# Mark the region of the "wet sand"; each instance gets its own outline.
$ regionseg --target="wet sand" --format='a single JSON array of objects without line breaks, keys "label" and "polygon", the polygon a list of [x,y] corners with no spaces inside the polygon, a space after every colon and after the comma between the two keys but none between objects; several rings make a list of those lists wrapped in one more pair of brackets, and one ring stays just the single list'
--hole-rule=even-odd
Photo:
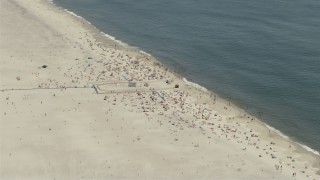
[{"label": "wet sand", "polygon": [[[319,171],[320,163],[319,156],[307,151],[295,143],[280,136],[275,132],[268,129],[261,121],[216,95],[202,91],[185,82],[153,58],[138,51],[122,47],[107,39],[87,22],[68,13],[64,10],[43,0],[1,0],[0,5],[0,110],[0,179],[7,179],[161,179],[314,179],[320,179]],[[126,80],[137,82],[136,87],[126,87]]]}]

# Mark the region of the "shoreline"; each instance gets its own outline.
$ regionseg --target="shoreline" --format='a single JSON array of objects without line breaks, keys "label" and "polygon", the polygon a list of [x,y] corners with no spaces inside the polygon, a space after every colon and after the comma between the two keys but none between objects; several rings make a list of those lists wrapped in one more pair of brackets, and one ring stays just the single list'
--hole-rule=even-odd
[{"label": "shoreline", "polygon": [[[85,22],[89,24],[94,29],[100,32],[103,36],[112,41],[123,47],[123,48],[128,50],[137,51],[142,54],[146,55],[153,59],[157,62],[166,67],[165,65],[150,54],[140,49],[138,48],[140,47],[131,46],[123,41],[119,40],[115,37],[106,33],[106,32],[101,31],[95,27],[92,23],[88,21],[84,18],[80,16],[68,9],[61,7],[62,8],[68,13],[75,17],[75,18],[79,18],[80,20]],[[273,131],[283,138],[292,142],[309,152],[313,153],[315,155],[320,156],[320,152],[306,145],[301,142],[298,142],[293,140],[288,136],[284,134],[279,130],[269,125],[263,121],[257,118],[260,122],[264,124],[264,126],[272,131]],[[209,94],[213,94],[217,96],[219,98],[223,99],[223,101],[227,102],[227,100],[222,98],[213,90],[208,90],[207,88],[200,85],[195,82],[189,81],[179,73],[173,72],[174,74],[183,80],[186,84],[202,91]],[[246,113],[256,117],[256,116],[244,110],[237,106],[232,102],[232,106],[235,106],[243,111],[247,112]],[[54,2],[49,2],[51,3],[55,6],[59,7],[61,6],[57,6]]]},{"label": "shoreline", "polygon": [[[235,165],[231,165],[233,161],[238,163],[238,156],[245,156],[249,159],[246,163],[250,164],[250,167],[245,167],[246,174],[241,174],[240,179],[245,179],[249,177],[264,178],[270,178],[275,176],[281,179],[290,179],[291,173],[297,171],[292,169],[300,169],[300,171],[297,170],[298,174],[296,178],[307,179],[312,179],[315,177],[319,176],[319,155],[313,154],[303,147],[303,145],[298,145],[298,142],[295,142],[290,139],[286,139],[279,134],[276,129],[274,131],[270,131],[267,124],[253,116],[236,106],[232,103],[222,98],[213,92],[209,91],[205,92],[201,91],[202,87],[193,82],[188,82],[185,78],[178,74],[172,71],[172,69],[167,71],[164,65],[149,54],[143,51],[136,47],[130,47],[128,44],[128,48],[119,46],[115,49],[112,48],[117,42],[116,38],[106,34],[100,31],[89,22],[83,18],[69,11],[57,6],[53,2],[53,4],[48,3],[44,1],[39,2],[32,2],[28,4],[27,2],[21,2],[22,5],[30,8],[32,3],[45,7],[53,8],[55,13],[60,13],[64,16],[68,16],[65,21],[72,19],[75,24],[80,24],[85,30],[84,32],[85,36],[74,36],[76,37],[67,36],[67,33],[73,34],[72,30],[69,31],[61,35],[61,39],[65,42],[71,42],[66,46],[71,49],[71,44],[74,44],[75,50],[77,45],[81,48],[68,56],[69,58],[76,57],[76,63],[80,59],[86,60],[84,62],[80,62],[79,68],[84,67],[83,74],[81,74],[81,78],[86,72],[88,66],[92,69],[91,73],[94,73],[95,69],[93,68],[95,67],[99,68],[96,71],[100,71],[100,67],[97,66],[97,63],[103,63],[103,56],[107,56],[113,62],[118,63],[122,63],[117,58],[113,58],[113,54],[117,54],[118,52],[118,57],[122,56],[126,56],[130,59],[123,59],[126,61],[131,62],[135,62],[131,58],[139,60],[146,64],[141,67],[153,68],[153,70],[166,75],[165,79],[172,79],[174,83],[178,83],[181,87],[179,89],[166,92],[158,91],[167,97],[169,99],[166,106],[170,106],[169,110],[162,111],[159,104],[153,108],[160,108],[155,111],[156,112],[162,113],[167,117],[163,118],[161,114],[153,114],[152,116],[156,117],[161,123],[159,124],[165,124],[162,130],[165,134],[179,133],[183,134],[181,136],[175,135],[183,145],[188,141],[188,137],[182,136],[187,134],[183,131],[180,132],[178,128],[172,132],[166,130],[173,128],[167,125],[174,124],[178,123],[180,129],[186,129],[190,128],[191,124],[185,121],[180,124],[179,120],[184,120],[186,119],[192,121],[193,128],[192,126],[188,133],[192,133],[197,138],[193,141],[198,141],[202,140],[194,145],[194,147],[199,149],[200,152],[204,152],[208,153],[211,148],[216,148],[214,152],[219,152],[222,154],[226,150],[222,148],[236,148],[245,147],[245,149],[240,152],[234,152],[231,150],[226,151],[229,159],[229,153],[231,153],[233,157],[230,164],[226,165],[232,167]],[[115,95],[109,94],[97,94],[100,96],[94,96],[90,95],[91,101],[100,105],[105,101],[100,102],[104,95],[108,98],[115,99],[121,99],[122,95],[114,94]],[[129,116],[136,117],[146,114],[142,119],[146,119],[146,122],[150,120],[149,114],[151,113],[149,108],[148,112],[143,105],[142,107],[143,111],[137,109],[137,113],[129,113],[134,110],[129,108],[128,113],[131,115]],[[284,167],[284,172],[282,172],[282,164],[281,167],[281,173],[279,174],[278,169],[274,172],[272,171],[274,163],[279,161],[285,161],[289,164],[296,163],[295,168],[291,168],[292,164]],[[140,141],[140,138],[149,140],[145,144],[145,149],[150,149],[149,145],[155,140],[148,138],[150,132],[146,133],[141,133],[144,131],[138,132],[138,133],[139,135],[135,141]],[[181,93],[181,98],[185,100],[182,103],[194,108],[189,109],[187,108],[178,109],[182,107],[179,107],[173,103],[175,101],[179,101],[175,95],[173,95],[177,92]],[[232,172],[231,175],[226,176],[230,170],[225,170],[221,173],[219,168],[215,170],[214,169],[215,173],[219,172],[221,178],[232,178],[240,176],[235,173],[239,170],[235,169],[235,172]],[[72,82],[71,85],[75,87],[87,87],[89,81],[82,80],[78,82],[75,80],[76,83]],[[255,169],[251,170],[251,168],[256,168],[254,162],[264,163],[260,168],[267,169],[265,173],[262,170],[262,175],[255,171]],[[145,177],[161,177],[161,173],[159,174],[153,170],[151,174],[147,175],[149,171],[144,169]],[[181,113],[181,112],[186,110],[192,112],[196,107],[202,109],[202,115],[196,113],[192,115],[185,112]],[[128,70],[128,72],[124,72],[117,70],[118,74],[117,78],[121,79],[121,75],[125,74],[125,76],[130,75],[132,79],[134,74]],[[80,104],[85,104],[86,101],[90,101],[85,97],[81,97],[81,95],[74,96],[70,95],[72,97],[76,99],[82,99]],[[120,108],[126,109],[126,107],[122,106],[120,102],[119,106],[121,107],[116,107],[109,111],[106,111],[109,113],[114,112],[118,112]],[[221,147],[206,145],[204,145],[206,141],[210,144],[212,138],[213,142],[221,144]],[[74,111],[80,111],[87,114],[86,108],[76,107]],[[187,158],[198,151],[190,150],[191,154],[185,154],[180,158]],[[75,70],[71,71],[69,67],[69,69],[63,70],[67,73],[71,72],[76,74],[70,76],[73,78],[77,74]],[[134,95],[130,95],[130,98],[133,99],[133,104],[136,105],[138,101]],[[173,172],[169,172],[173,174],[166,174],[170,177],[178,177],[180,178],[184,176],[178,176]],[[54,87],[53,83],[48,81],[48,84],[44,84],[45,87]],[[96,51],[100,52],[102,55],[104,51],[111,52],[113,53],[108,53],[100,57]],[[218,155],[211,157],[217,161],[221,158],[218,153]],[[9,86],[11,82],[7,81],[3,82],[4,87]],[[79,93],[75,90],[71,90],[65,89],[66,93],[70,91],[75,94]],[[143,163],[144,161],[150,163],[148,159],[153,159],[154,157],[150,155],[147,159],[144,159]],[[79,58],[77,54],[82,51],[83,53],[83,58]],[[11,94],[6,94],[2,91],[1,97],[3,98]],[[72,101],[66,100],[67,96],[62,98],[67,101],[66,104],[72,104]],[[158,148],[152,149],[155,151],[162,148],[161,146],[159,147],[155,144],[152,145]],[[135,170],[129,172],[128,175],[123,177],[133,177],[129,175],[132,175]],[[302,171],[307,171],[308,177],[305,176],[305,173],[300,173],[301,169],[305,169]],[[1,135],[7,135],[8,132],[2,128],[3,131]],[[119,176],[122,171],[115,170],[115,174]],[[101,60],[94,62],[88,61],[91,59],[99,59],[100,58]],[[126,142],[127,137],[121,140],[126,143],[122,146],[127,147]],[[4,161],[9,161],[5,155],[1,154],[1,157],[4,157]],[[106,118],[104,116],[100,115],[95,118],[100,119]],[[39,10],[39,17],[46,12]],[[5,112],[6,115],[1,115],[1,119],[5,120],[7,117]],[[295,161],[289,162],[292,159],[286,157],[286,155],[291,157],[295,159]],[[159,128],[153,124],[151,127],[155,128],[154,132]],[[1,139],[1,143],[6,144],[7,140]],[[74,114],[70,114],[66,117],[74,118]],[[115,122],[112,126],[117,127],[119,122]],[[273,157],[272,152],[277,154],[275,160]],[[83,38],[87,37],[87,44],[85,44]],[[9,107],[5,107],[5,111],[9,111],[11,111]],[[85,132],[82,131],[83,127],[81,126],[81,130],[78,135]],[[246,133],[250,134],[249,138],[245,138]],[[175,149],[168,148],[171,150],[168,152],[175,152]],[[233,138],[227,137],[229,134],[233,134]],[[191,177],[200,177],[195,174],[192,174]],[[6,122],[1,120],[1,124],[2,123],[7,126]],[[203,139],[202,134],[209,137]],[[90,116],[86,116],[89,120],[93,114],[89,115]],[[4,170],[3,169],[3,164],[1,163],[0,169]],[[6,175],[11,174],[5,169]],[[48,80],[42,79],[42,84]],[[162,167],[162,165],[153,165],[156,167]],[[159,140],[160,136],[153,135]],[[65,41],[66,38],[70,38],[72,40]],[[83,143],[80,140],[77,144],[78,145]],[[188,169],[183,172],[187,175]],[[87,106],[91,108],[95,108],[88,104]],[[141,150],[139,145],[136,150]],[[14,99],[16,98],[10,95],[10,98]],[[58,115],[64,111],[56,113],[54,113]],[[249,141],[246,145],[246,139],[249,139]],[[157,162],[156,158],[151,162]],[[1,175],[4,175],[0,173],[0,177],[7,177]],[[22,94],[18,94],[17,97],[24,95]],[[69,60],[68,63],[75,64]],[[106,137],[101,136],[104,141]],[[160,140],[164,142],[168,139],[166,139]],[[36,96],[34,93],[29,96]],[[1,151],[8,152],[1,148]],[[214,104],[212,101],[213,97],[214,95]],[[171,98],[175,100],[171,103]],[[275,153],[273,149],[278,149]],[[269,158],[271,152],[272,159]],[[100,74],[96,79],[99,80]],[[194,159],[195,163],[199,160]],[[88,76],[90,80],[91,74],[90,74]],[[8,106],[4,104],[0,104],[3,106]],[[202,164],[204,160],[198,163]],[[36,84],[41,81],[37,80]],[[262,150],[263,146],[267,147]],[[249,154],[245,153],[246,149]],[[61,77],[62,82],[65,81]],[[66,86],[62,85],[62,89]],[[147,92],[145,96],[149,96]],[[191,105],[195,102],[195,106]],[[168,165],[168,161],[164,165]],[[308,168],[304,168],[304,166],[308,166]],[[308,176],[312,173],[312,177]],[[92,34],[87,34],[88,31]],[[31,86],[28,83],[24,85],[27,85]],[[116,90],[120,87],[115,87]],[[162,107],[163,102],[160,102]],[[246,132],[243,135],[242,131]],[[270,151],[267,150],[270,146]],[[193,164],[188,166],[193,167]],[[143,169],[142,166],[138,169]],[[212,170],[208,169],[209,173]],[[33,6],[34,10],[37,8]],[[57,69],[61,68],[59,65]],[[115,69],[112,73],[117,71]],[[60,94],[62,96],[63,90]],[[125,102],[130,104],[132,102]],[[110,118],[107,114],[108,120]],[[242,141],[236,139],[243,139]],[[173,147],[178,148],[177,145]],[[45,57],[46,53],[42,56]],[[54,64],[50,65],[51,66],[55,66]],[[150,95],[153,98],[157,98],[155,97]],[[171,121],[177,121],[178,122],[171,122]],[[165,87],[163,84],[161,87]],[[44,98],[48,100],[48,97]],[[114,116],[120,116],[115,114]],[[138,121],[138,118],[134,119]],[[137,134],[135,131],[133,134]],[[198,148],[200,143],[200,149]],[[135,175],[134,177],[140,177]],[[170,121],[167,122],[168,118]],[[91,152],[89,149],[86,150]],[[77,37],[79,39],[76,41]],[[80,77],[79,75],[75,77]],[[93,81],[95,78],[93,76]],[[101,107],[97,105],[96,107]],[[80,119],[82,117],[77,117]],[[205,128],[210,128],[210,130]],[[234,128],[236,128],[234,133]],[[118,149],[115,147],[116,151]],[[142,156],[137,156],[140,158]],[[105,175],[101,177],[106,177]],[[2,86],[1,89],[4,89]],[[212,129],[213,135],[211,132]],[[89,155],[90,153],[85,154]],[[236,154],[240,153],[241,155]],[[52,20],[49,22],[53,22]],[[57,85],[60,83],[56,83]],[[141,126],[137,126],[136,128]],[[191,129],[195,129],[195,131]],[[119,134],[116,136],[120,136]],[[166,109],[167,107],[163,108]],[[210,117],[207,119],[205,118]],[[42,105],[42,99],[41,102]]]}]

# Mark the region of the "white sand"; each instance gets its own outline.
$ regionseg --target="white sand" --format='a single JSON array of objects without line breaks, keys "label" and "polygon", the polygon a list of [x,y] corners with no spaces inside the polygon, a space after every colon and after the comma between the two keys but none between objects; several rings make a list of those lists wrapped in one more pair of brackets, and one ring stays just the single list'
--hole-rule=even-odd
[{"label": "white sand", "polygon": [[[0,119],[0,179],[111,179],[115,178],[136,179],[153,179],[158,178],[187,179],[319,179],[320,158],[265,127],[260,121],[218,97],[212,96],[187,85],[148,56],[123,48],[115,50],[113,42],[103,37],[85,21],[69,14],[65,11],[42,0],[0,0],[0,7]],[[129,88],[117,83],[125,81],[124,77],[140,82],[139,86],[148,82],[149,87]],[[97,94],[91,85],[93,84],[101,94]],[[177,82],[181,86],[177,89],[172,88]],[[174,81],[168,85],[164,82],[168,79]],[[107,87],[104,82],[115,82]],[[156,92],[151,92],[149,88],[154,88]],[[291,176],[295,171],[296,177]],[[164,101],[157,93],[164,97]]]}]

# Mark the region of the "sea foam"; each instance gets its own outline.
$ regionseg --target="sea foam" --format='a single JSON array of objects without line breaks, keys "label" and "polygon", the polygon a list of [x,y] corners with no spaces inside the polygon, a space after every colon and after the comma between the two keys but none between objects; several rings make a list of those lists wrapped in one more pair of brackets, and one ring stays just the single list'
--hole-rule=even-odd
[{"label": "sea foam", "polygon": [[129,46],[129,45],[117,39],[113,36],[110,35],[103,32],[100,33],[102,34],[109,39],[117,43],[122,46]]},{"label": "sea foam", "polygon": [[320,153],[317,151],[305,145],[298,143],[298,144],[306,150],[315,154],[316,155],[320,156]]},{"label": "sea foam", "polygon": [[[189,81],[185,78],[183,78],[184,82],[188,85],[205,92],[209,93],[209,91],[204,87],[196,83]],[[120,45],[125,46],[129,46],[129,45],[121,41],[110,35],[103,32],[101,32],[104,36]],[[282,137],[289,140],[290,138],[278,130],[266,124],[265,124],[267,128],[275,132]],[[319,152],[305,145],[298,143],[296,144],[298,144],[303,148],[308,151],[313,153],[314,154],[319,156],[320,154]],[[89,24],[92,25],[89,21],[86,20],[82,17],[67,9],[63,9],[67,12],[73,16],[85,21]],[[152,56],[152,55],[141,50],[139,52],[148,56]],[[53,0],[48,0],[49,3],[53,3]]]},{"label": "sea foam", "polygon": [[[129,45],[115,38],[115,37],[108,34],[105,34],[107,33],[101,31],[101,34],[111,40],[117,43],[122,46],[129,46]],[[71,11],[67,9],[64,9],[64,10],[73,16],[80,19],[85,21],[89,24],[92,25],[91,23],[82,17]],[[95,26],[94,28],[96,28]]]},{"label": "sea foam", "polygon": [[[85,20],[85,19],[71,11],[67,9],[64,9],[64,10],[73,16],[83,20]],[[89,23],[91,22],[86,21]]]},{"label": "sea foam", "polygon": [[196,83],[189,81],[185,78],[183,78],[183,81],[188,85],[196,88],[197,89],[198,89],[207,93],[209,93],[209,91],[204,87]]},{"label": "sea foam", "polygon": [[[188,85],[205,92],[209,92],[206,88],[196,83],[189,81],[185,78],[183,78],[184,82]],[[275,132],[283,138],[289,140],[290,138],[282,133],[282,132],[266,124],[265,125],[266,127],[272,131]],[[305,145],[298,143],[296,144],[298,144],[303,148],[308,151],[313,153],[314,154],[319,156],[320,154],[319,152]]]},{"label": "sea foam", "polygon": [[[276,129],[266,124],[265,125],[266,127],[272,131],[275,132],[282,137],[288,140],[290,139],[289,137],[283,134],[283,133]],[[314,154],[319,156],[320,154],[319,152],[305,145],[298,143],[296,143],[306,150],[313,153]]]},{"label": "sea foam", "polygon": [[142,54],[144,54],[150,57],[152,56],[152,55],[144,51],[140,50],[139,52]]},{"label": "sea foam", "polygon": [[276,129],[266,124],[265,125],[266,127],[272,131],[277,133],[279,135],[285,139],[289,140],[290,138],[287,136],[283,134],[283,133]]}]

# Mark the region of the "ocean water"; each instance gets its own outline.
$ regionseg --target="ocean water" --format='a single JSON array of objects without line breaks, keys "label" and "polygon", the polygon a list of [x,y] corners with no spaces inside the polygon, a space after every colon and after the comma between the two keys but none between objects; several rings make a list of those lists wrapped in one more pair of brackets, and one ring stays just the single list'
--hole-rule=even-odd
[{"label": "ocean water", "polygon": [[81,16],[90,22],[100,30],[128,44],[151,54],[168,66],[175,69],[188,79],[201,85],[225,98],[229,99],[252,114],[263,113],[262,120],[291,138],[320,152],[320,1],[316,0],[179,0],[172,1],[163,0],[54,0],[54,3]]}]

